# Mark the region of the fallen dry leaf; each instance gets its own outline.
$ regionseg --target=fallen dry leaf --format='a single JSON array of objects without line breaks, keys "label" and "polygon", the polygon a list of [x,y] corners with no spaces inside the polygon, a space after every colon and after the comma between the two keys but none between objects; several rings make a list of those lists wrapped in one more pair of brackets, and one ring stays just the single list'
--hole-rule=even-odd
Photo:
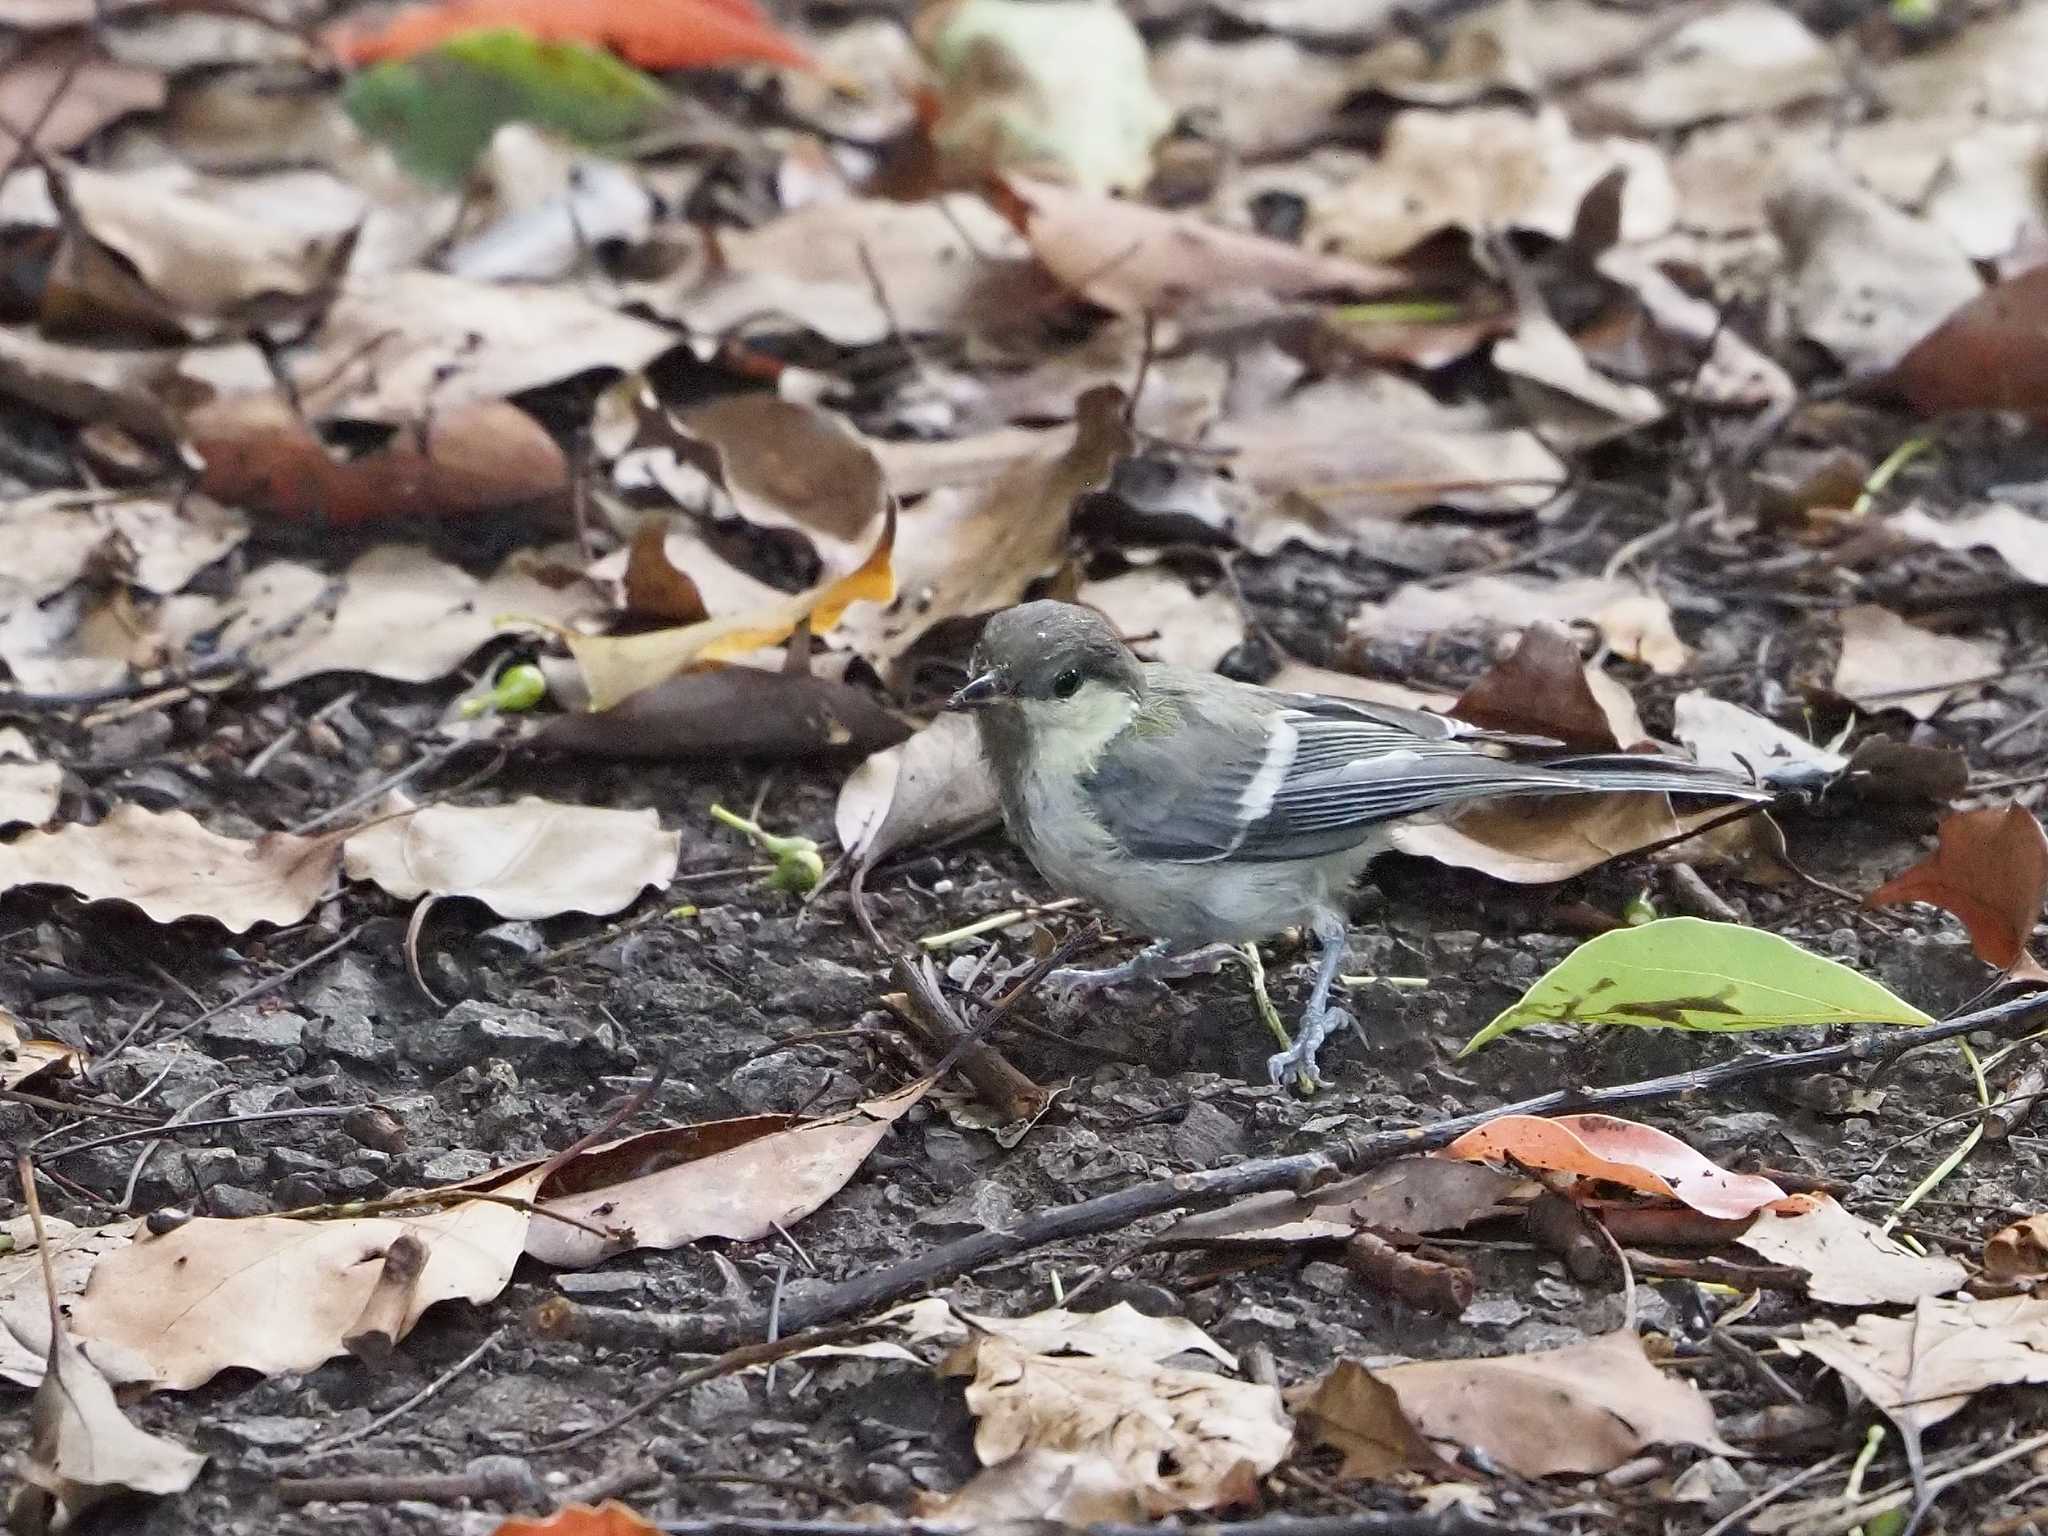
[{"label": "fallen dry leaf", "polygon": [[1293,1429],[1276,1388],[1157,1364],[1137,1349],[1080,1355],[1039,1353],[999,1335],[976,1333],[950,1355],[940,1369],[947,1375],[972,1375],[965,1399],[978,1420],[975,1453],[986,1467],[1033,1448],[1108,1457],[1153,1514],[1234,1504],[1256,1496],[1257,1479],[1284,1460],[1293,1442]]},{"label": "fallen dry leaf", "polygon": [[1479,1163],[1432,1156],[1400,1158],[1370,1172],[1326,1186],[1307,1196],[1281,1192],[1256,1196],[1181,1220],[1170,1230],[1173,1238],[1267,1243],[1342,1240],[1362,1228],[1419,1236],[1456,1231],[1511,1210],[1509,1199],[1530,1189],[1529,1181]]},{"label": "fallen dry leaf", "polygon": [[1849,758],[1831,747],[1817,745],[1757,714],[1697,690],[1689,690],[1674,699],[1674,734],[1700,763],[1734,772],[1767,777],[1775,766],[1806,765],[1827,776],[1837,775],[1849,766]]},{"label": "fallen dry leaf", "polygon": [[[543,1263],[581,1269],[635,1248],[667,1249],[714,1236],[747,1243],[793,1225],[830,1199],[851,1178],[896,1120],[923,1097],[931,1082],[924,1080],[837,1114],[808,1119],[792,1115],[763,1115],[653,1131],[592,1148],[553,1171],[536,1202],[538,1211],[556,1213],[586,1224],[579,1227],[537,1216],[525,1237],[525,1252]],[[593,1226],[619,1235],[609,1240],[585,1228]]]},{"label": "fallen dry leaf", "polygon": [[1803,333],[1826,348],[1854,375],[1887,373],[1950,314],[1977,296],[1983,285],[1968,257],[1944,230],[1899,209],[1858,183],[1852,174],[1834,160],[1808,157],[1784,169],[1767,202],[1772,226],[1785,247],[1791,268],[1793,317]]},{"label": "fallen dry leaf", "polygon": [[1575,1174],[1580,1178],[1612,1183],[1683,1204],[1706,1215],[1731,1219],[1749,1216],[1786,1195],[1768,1178],[1724,1170],[1675,1137],[1649,1126],[1606,1115],[1588,1114],[1551,1117],[1503,1115],[1460,1137],[1442,1150],[1441,1156],[1487,1161],[1504,1161],[1525,1167]]},{"label": "fallen dry leaf", "polygon": [[1057,568],[1065,554],[1072,508],[1080,497],[1105,485],[1116,463],[1130,451],[1133,437],[1123,417],[1124,393],[1112,386],[1089,391],[1077,402],[1074,428],[1037,453],[1019,460],[993,481],[977,489],[942,488],[902,515],[905,551],[897,568],[897,587],[903,595],[892,607],[851,616],[840,638],[878,666],[902,656],[925,632],[946,619],[988,612],[1020,601],[1033,581]]},{"label": "fallen dry leaf", "polygon": [[38,761],[28,738],[16,727],[0,728],[0,830],[20,823],[38,827],[53,817],[59,805],[64,772],[57,763]]},{"label": "fallen dry leaf", "polygon": [[976,1337],[994,1337],[1030,1354],[1073,1354],[1105,1358],[1136,1357],[1159,1364],[1180,1353],[1202,1353],[1229,1371],[1237,1368],[1236,1356],[1209,1337],[1199,1326],[1183,1318],[1150,1316],[1123,1301],[1096,1312],[1085,1313],[1057,1307],[1015,1318],[972,1313],[948,1306],[946,1319],[958,1329],[934,1334],[923,1327],[924,1317],[913,1316],[912,1338],[941,1337],[955,1344],[966,1344]]},{"label": "fallen dry leaf", "polygon": [[30,1407],[30,1439],[26,1455],[15,1467],[22,1481],[8,1507],[9,1529],[32,1536],[69,1529],[84,1511],[111,1498],[132,1494],[169,1495],[191,1487],[208,1458],[134,1426],[124,1417],[112,1389],[61,1326],[52,1339],[45,1374]]},{"label": "fallen dry leaf", "polygon": [[1372,1370],[1346,1360],[1293,1398],[1308,1434],[1345,1452],[1347,1475],[1380,1477],[1408,1467],[1442,1470],[1438,1448],[1466,1448],[1523,1477],[1603,1473],[1656,1445],[1682,1445],[1723,1452],[1710,1403],[1692,1384],[1657,1369],[1633,1330],[1621,1330],[1557,1350],[1502,1357],[1408,1363]]},{"label": "fallen dry leaf", "polygon": [[[0,67],[0,144],[9,153],[33,127],[33,148],[46,156],[73,151],[108,125],[130,114],[155,111],[165,104],[168,84],[158,71],[118,62],[88,33],[74,33],[44,38]],[[97,16],[87,15],[80,22],[92,23]]]},{"label": "fallen dry leaf", "polygon": [[20,498],[3,510],[10,540],[8,569],[0,575],[0,610],[50,597],[91,573],[119,577],[153,594],[174,594],[205,568],[240,546],[248,534],[246,519],[204,496],[168,497],[118,493],[62,491]]},{"label": "fallen dry leaf", "polygon": [[557,630],[585,675],[592,712],[604,712],[641,691],[663,683],[693,664],[731,659],[783,642],[803,624],[819,635],[829,632],[857,602],[887,603],[899,588],[893,562],[898,520],[893,508],[885,517],[876,544],[858,567],[809,592],[779,597],[762,608],[717,616],[690,625],[627,636],[595,636]]},{"label": "fallen dry leaf", "polygon": [[1730,806],[1719,804],[1680,813],[1665,795],[1620,793],[1519,798],[1459,812],[1443,823],[1400,823],[1390,833],[1391,845],[1399,851],[1519,884],[1554,884],[1628,853],[1675,842],[1730,815]]},{"label": "fallen dry leaf", "polygon": [[681,834],[661,831],[657,813],[564,804],[527,795],[505,806],[418,806],[396,791],[382,803],[371,826],[348,837],[343,846],[343,868],[349,879],[370,880],[401,901],[424,896],[461,896],[479,900],[507,919],[543,918],[571,911],[604,915],[623,910],[647,887],[667,888],[680,859]]},{"label": "fallen dry leaf", "polygon": [[1530,578],[1482,576],[1437,586],[1407,582],[1381,603],[1363,605],[1351,621],[1351,632],[1363,638],[1410,642],[1444,633],[1513,631],[1541,618],[1566,627],[1576,622],[1591,622],[1617,655],[1642,662],[1664,676],[1682,671],[1691,654],[1675,633],[1670,609],[1660,598],[1625,580],[1589,577],[1546,582]]},{"label": "fallen dry leaf", "polygon": [[1835,1305],[1903,1305],[1958,1290],[1968,1279],[1968,1270],[1955,1259],[1912,1253],[1872,1224],[1854,1216],[1829,1197],[1799,1197],[1787,1202],[1789,1208],[1763,1209],[1735,1242],[1774,1263],[1793,1266],[1808,1273],[1807,1293],[1813,1300]]},{"label": "fallen dry leaf", "polygon": [[657,1528],[614,1500],[594,1508],[580,1503],[568,1505],[545,1517],[508,1519],[497,1526],[490,1536],[659,1536]]},{"label": "fallen dry leaf", "polygon": [[607,710],[567,714],[544,721],[529,740],[538,748],[624,759],[666,760],[696,757],[782,761],[872,753],[895,747],[911,735],[911,727],[877,701],[872,691],[833,677],[734,663],[691,671],[633,693]]},{"label": "fallen dry leaf", "polygon": [[224,648],[251,647],[263,687],[276,688],[309,677],[338,672],[362,673],[411,683],[441,678],[502,632],[501,624],[508,616],[559,624],[602,605],[601,593],[571,573],[570,555],[554,550],[516,551],[485,581],[411,546],[375,546],[355,559],[340,578],[340,595],[329,614],[320,603],[331,579],[317,568],[281,560],[252,571],[237,595],[242,611],[221,637]]},{"label": "fallen dry leaf", "polygon": [[2048,837],[2031,811],[2017,803],[1955,812],[1940,821],[1936,852],[1882,885],[1865,900],[1872,907],[1920,901],[1944,908],[1963,922],[1979,959],[2020,979],[2048,980],[2027,949],[2048,897]]},{"label": "fallen dry leaf", "polygon": [[154,922],[167,923],[190,917],[209,917],[238,934],[261,922],[282,926],[301,921],[330,888],[341,863],[337,840],[272,832],[250,842],[210,832],[186,811],[152,812],[135,805],[119,805],[96,825],[71,824],[26,834],[0,847],[0,891],[33,884],[61,885],[88,901],[113,900],[133,904]]},{"label": "fallen dry leaf", "polygon": [[1227,585],[1221,582],[1199,596],[1173,571],[1151,565],[1109,579],[1083,583],[1076,600],[1104,613],[1141,656],[1154,661],[1205,671],[1215,668],[1247,636],[1243,611]]},{"label": "fallen dry leaf", "polygon": [[[25,1213],[0,1223],[0,1236],[8,1240],[0,1255],[0,1378],[33,1389],[44,1379],[49,1349],[49,1313],[44,1278],[32,1219]],[[130,1242],[140,1222],[124,1218],[98,1227],[79,1227],[50,1215],[43,1218],[44,1239],[49,1242],[58,1298],[68,1311],[71,1300],[83,1290],[95,1265],[103,1254]],[[93,1348],[87,1354],[100,1374],[118,1387],[149,1378],[148,1363],[111,1349]]]},{"label": "fallen dry leaf", "polygon": [[1665,37],[1625,71],[1602,72],[1579,93],[1580,107],[1597,121],[1612,122],[1640,133],[1686,127],[1713,118],[1744,117],[1839,93],[1846,83],[1842,66],[1825,43],[1794,14],[1760,0],[1743,0],[1699,15]]},{"label": "fallen dry leaf", "polygon": [[2018,1298],[1988,1301],[1921,1298],[1910,1315],[1864,1314],[1845,1326],[1826,1320],[1806,1321],[1799,1336],[1779,1339],[1779,1349],[1792,1356],[1811,1356],[1849,1379],[1871,1403],[1910,1436],[1944,1421],[1962,1409],[1973,1394],[1998,1386],[2048,1384],[2048,1299]]},{"label": "fallen dry leaf", "polygon": [[43,1080],[54,1080],[75,1075],[86,1059],[85,1051],[58,1041],[34,1038],[18,1018],[4,1008],[0,1008],[0,1087],[18,1089]]},{"label": "fallen dry leaf", "polygon": [[114,1348],[147,1363],[150,1383],[157,1389],[186,1390],[236,1366],[269,1374],[308,1370],[341,1353],[380,1278],[383,1256],[400,1235],[411,1233],[428,1252],[403,1317],[406,1331],[436,1302],[459,1298],[481,1303],[494,1299],[509,1281],[527,1235],[534,1171],[502,1177],[491,1187],[498,1200],[460,1199],[416,1215],[310,1219],[278,1215],[237,1219],[193,1218],[160,1235],[147,1233],[101,1257],[70,1311],[71,1330],[87,1348]]},{"label": "fallen dry leaf", "polygon": [[1031,1447],[982,1470],[948,1496],[921,1492],[912,1506],[920,1522],[933,1527],[971,1531],[996,1529],[1014,1522],[1054,1522],[1071,1527],[1084,1527],[1097,1522],[1141,1522],[1151,1514],[1141,1489],[1136,1488],[1116,1461],[1101,1452],[1075,1453]]},{"label": "fallen dry leaf", "polygon": [[1416,689],[1400,683],[1356,675],[1288,660],[1264,685],[1277,691],[1319,694],[1444,713],[1456,702],[1456,695]]},{"label": "fallen dry leaf", "polygon": [[1983,1267],[1989,1279],[2004,1281],[2048,1275],[2048,1215],[2038,1214],[2006,1226],[1986,1240],[1983,1252]]},{"label": "fallen dry leaf", "polygon": [[1926,413],[1974,409],[2024,411],[2040,418],[2048,392],[2048,343],[2043,340],[2043,326],[2048,323],[2048,265],[2040,265],[2001,280],[1980,294],[1954,293],[1954,306],[1898,360],[1893,381],[1912,404]]},{"label": "fallen dry leaf", "polygon": [[1876,604],[1858,604],[1839,613],[1842,647],[1830,684],[1834,692],[1856,703],[1904,710],[1922,721],[1936,714],[1960,686],[1997,670],[2002,658],[1997,642],[1938,634],[1918,627]]},{"label": "fallen dry leaf", "polygon": [[995,785],[981,750],[973,721],[964,714],[944,714],[903,743],[870,755],[849,775],[840,790],[835,811],[835,831],[845,855],[861,865],[872,865],[899,849],[944,842],[994,824],[1000,814]]},{"label": "fallen dry leaf", "polygon": [[1597,752],[1618,751],[1645,739],[1640,717],[1626,688],[1603,671],[1582,661],[1577,643],[1565,630],[1540,620],[1523,631],[1514,651],[1466,689],[1448,711],[1467,722],[1497,731],[1550,738],[1575,749]]},{"label": "fallen dry leaf", "polygon": [[199,484],[220,500],[270,515],[341,528],[382,519],[405,525],[446,517],[462,517],[544,503],[568,492],[568,462],[550,434],[526,412],[505,401],[479,401],[434,413],[420,428],[399,428],[381,449],[347,458],[330,448],[308,421],[280,397],[246,394],[200,406],[186,417],[191,448],[203,465]]},{"label": "fallen dry leaf", "polygon": [[1269,310],[1281,302],[1317,295],[1368,297],[1411,287],[1407,274],[1341,257],[1320,255],[1271,239],[1209,223],[1190,212],[1173,211],[1013,175],[1003,185],[1016,207],[1015,221],[1044,268],[1079,296],[1118,315],[1218,319]]},{"label": "fallen dry leaf", "polygon": [[[1885,529],[1915,541],[1950,550],[1991,548],[2021,579],[2048,587],[2048,520],[2028,513],[2008,503],[1995,503],[1954,518],[1936,518],[1917,502],[1886,520]],[[2027,398],[2041,400],[2048,395],[2030,393]]]}]

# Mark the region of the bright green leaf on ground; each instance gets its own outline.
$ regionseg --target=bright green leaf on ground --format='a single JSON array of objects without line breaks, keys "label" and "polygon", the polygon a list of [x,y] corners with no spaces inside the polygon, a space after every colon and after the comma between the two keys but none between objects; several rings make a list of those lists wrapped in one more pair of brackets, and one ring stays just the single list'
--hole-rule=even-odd
[{"label": "bright green leaf on ground", "polygon": [[360,132],[389,146],[406,170],[424,180],[451,185],[464,181],[500,126],[513,122],[530,123],[584,148],[617,147],[661,125],[675,110],[674,100],[660,83],[602,50],[575,43],[543,42],[515,28],[476,31],[406,60],[384,63],[354,76],[343,93],[343,105]]},{"label": "bright green leaf on ground", "polygon": [[1475,1036],[1461,1055],[1525,1025],[1542,1023],[1670,1028],[1722,1032],[1851,1023],[1926,1024],[1931,1018],[1868,977],[1768,932],[1681,916],[1604,934],[1577,948]]}]

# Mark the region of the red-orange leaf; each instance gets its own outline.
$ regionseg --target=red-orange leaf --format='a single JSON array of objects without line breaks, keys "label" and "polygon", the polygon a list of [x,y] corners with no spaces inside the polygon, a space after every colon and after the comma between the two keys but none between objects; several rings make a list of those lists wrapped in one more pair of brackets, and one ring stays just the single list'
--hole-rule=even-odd
[{"label": "red-orange leaf", "polygon": [[609,49],[639,68],[656,71],[700,69],[748,63],[770,63],[813,72],[818,64],[795,40],[775,28],[751,0],[472,0],[447,0],[402,11],[383,27],[372,31],[343,24],[326,33],[325,43],[342,61],[356,65],[413,57],[465,33],[489,28],[516,27],[545,42],[573,42]]},{"label": "red-orange leaf", "polygon": [[1653,1127],[1607,1115],[1588,1114],[1547,1118],[1519,1115],[1503,1115],[1458,1138],[1441,1155],[1479,1161],[1512,1161],[1525,1167],[1569,1173],[1676,1200],[1708,1216],[1740,1219],[1786,1197],[1783,1190],[1765,1177],[1728,1172],[1679,1140]]},{"label": "red-orange leaf", "polygon": [[505,1520],[492,1536],[655,1536],[657,1528],[615,1501],[608,1501],[596,1509],[583,1505],[568,1506],[547,1517],[534,1519],[516,1518]]},{"label": "red-orange leaf", "polygon": [[1979,957],[1995,967],[2034,980],[2048,976],[2027,952],[2027,942],[2043,911],[2044,896],[2048,896],[2048,841],[2038,820],[2027,808],[2016,804],[1957,812],[1939,823],[1937,852],[1884,884],[1867,899],[1868,906],[1887,906],[1915,900],[1945,908],[1962,922]]}]

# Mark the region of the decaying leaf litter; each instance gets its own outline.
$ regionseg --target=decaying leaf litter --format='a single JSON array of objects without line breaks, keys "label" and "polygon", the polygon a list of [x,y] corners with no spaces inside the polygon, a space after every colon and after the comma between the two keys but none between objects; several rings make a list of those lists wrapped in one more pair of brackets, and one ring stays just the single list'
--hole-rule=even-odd
[{"label": "decaying leaf litter", "polygon": [[[0,1372],[24,1529],[129,1487],[79,1529],[459,1529],[619,1494],[643,1517],[1041,1519],[1458,1511],[1469,1529],[2021,1529],[2042,1502],[2041,1149],[2032,1127],[2048,692],[2041,600],[2045,7],[1605,9],[1552,0],[1386,15],[1373,6],[951,0],[919,10],[453,2],[404,12],[201,13],[137,5],[1,4],[0,118],[31,139],[0,185],[0,229],[20,258],[0,336],[8,416],[0,692],[0,1121],[37,1162],[49,1268],[18,1202],[0,1229]],[[1041,591],[1097,604],[1149,654],[1250,679],[1438,709],[1586,749],[1682,750],[1801,792],[1767,823],[1622,802],[1491,812],[1411,832],[1356,903],[1353,1004],[1369,1024],[1312,1100],[1264,1085],[1254,1003],[1236,972],[1074,1006],[1016,986],[1091,929],[1002,842],[958,722],[932,721],[983,612]],[[1541,1091],[1697,1070],[1701,1091],[1574,1107]],[[1973,1007],[1993,1026],[1890,1060],[1850,1049]],[[36,1422],[28,1388],[88,1370],[122,1392]],[[1135,1219],[1033,1220],[1091,1197]],[[1296,951],[1277,943],[1265,975],[1291,998]],[[1412,1125],[1448,1155],[1388,1159]],[[553,1529],[638,1529],[624,1509]]]}]

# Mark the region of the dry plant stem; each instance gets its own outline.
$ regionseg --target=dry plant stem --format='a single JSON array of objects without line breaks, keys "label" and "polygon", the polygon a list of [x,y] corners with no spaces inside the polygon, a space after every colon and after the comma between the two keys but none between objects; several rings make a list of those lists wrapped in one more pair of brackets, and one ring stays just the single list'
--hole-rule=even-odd
[{"label": "dry plant stem", "polygon": [[936,970],[928,960],[899,955],[894,964],[896,978],[907,994],[909,1004],[899,1015],[939,1056],[958,1055],[958,1069],[974,1087],[979,1097],[1008,1120],[1030,1119],[1042,1110],[1050,1095],[1008,1061],[998,1050],[974,1036],[940,991]]},{"label": "dry plant stem", "polygon": [[1637,1250],[1627,1250],[1628,1261],[1641,1273],[1652,1278],[1685,1280],[1731,1286],[1746,1290],[1770,1289],[1804,1293],[1810,1278],[1806,1271],[1792,1266],[1739,1264],[1708,1257],[1676,1258],[1651,1254]]},{"label": "dry plant stem", "polygon": [[494,1471],[445,1474],[362,1474],[280,1479],[276,1487],[280,1501],[289,1506],[314,1502],[363,1502],[374,1503],[421,1502],[446,1505],[479,1498],[522,1503],[531,1493],[527,1484]]},{"label": "dry plant stem", "polygon": [[2010,1080],[2000,1097],[1983,1112],[1983,1134],[1986,1141],[2003,1141],[2026,1123],[2048,1091],[2048,1062],[2036,1061],[2023,1069]]},{"label": "dry plant stem", "polygon": [[707,1314],[641,1312],[624,1308],[584,1306],[563,1297],[551,1297],[534,1306],[526,1315],[527,1328],[538,1337],[625,1349],[660,1349],[671,1353],[694,1353],[707,1332]]},{"label": "dry plant stem", "polygon": [[[2038,1027],[2048,1020],[2048,994],[2005,1001],[1947,1021],[1912,1029],[1874,1029],[1837,1044],[1784,1053],[1751,1053],[1707,1068],[1603,1088],[1566,1088],[1496,1109],[1455,1117],[1426,1126],[1342,1138],[1325,1151],[1251,1160],[1231,1166],[1157,1180],[1041,1213],[1007,1231],[976,1234],[847,1282],[813,1298],[799,1298],[785,1308],[785,1321],[800,1329],[863,1314],[887,1303],[913,1296],[986,1264],[1043,1246],[1101,1234],[1174,1209],[1205,1209],[1253,1194],[1291,1188],[1305,1191],[1414,1152],[1432,1150],[1503,1114],[1547,1115],[1666,1100],[1764,1077],[1887,1060],[1905,1051],[1986,1029],[2003,1033]],[[762,1321],[756,1317],[740,1336],[758,1336]]]}]

